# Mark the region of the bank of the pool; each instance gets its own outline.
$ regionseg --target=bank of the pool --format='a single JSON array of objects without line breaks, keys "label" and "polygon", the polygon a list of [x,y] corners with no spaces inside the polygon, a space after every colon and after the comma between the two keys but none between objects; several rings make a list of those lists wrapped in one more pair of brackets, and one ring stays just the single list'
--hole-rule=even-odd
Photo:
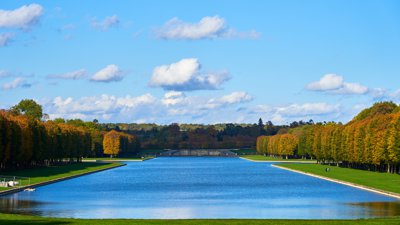
[{"label": "bank of the pool", "polygon": [[288,164],[282,164],[278,165],[274,164],[272,166],[277,168],[286,170],[317,178],[322,179],[340,184],[349,186],[360,189],[365,190],[376,193],[395,198],[400,199],[400,194],[389,191],[376,188],[352,182],[347,181],[319,175],[307,171],[303,171],[298,169],[288,168],[291,166]]},{"label": "bank of the pool", "polygon": [[[56,167],[42,168],[37,168],[32,170],[41,170],[43,177],[37,181],[30,184],[21,186],[14,188],[0,191],[0,196],[6,195],[19,192],[29,188],[34,188],[74,178],[103,171],[123,166],[127,165],[116,162],[109,163],[87,162],[82,163],[62,165],[57,168],[62,167],[64,173],[59,173],[55,175],[53,174]],[[29,177],[28,175],[32,173],[31,169],[25,176],[24,171],[17,171],[13,176],[18,176]],[[80,166],[79,169],[74,170],[74,167],[78,165],[81,166],[85,166],[89,167],[82,169]],[[12,175],[13,174],[7,174]]]},{"label": "bank of the pool", "polygon": [[134,224],[147,225],[145,224],[158,225],[170,224],[187,225],[200,225],[211,224],[222,225],[226,224],[239,225],[246,225],[250,224],[259,225],[289,225],[293,224],[298,225],[321,225],[319,224],[329,225],[396,225],[400,224],[400,217],[390,218],[369,219],[347,220],[275,220],[253,219],[193,219],[171,220],[158,220],[128,219],[74,219],[52,218],[11,214],[0,214],[0,224],[5,225],[17,225],[36,224],[41,225],[58,224],[81,225],[89,225],[93,224],[100,225],[111,225]]},{"label": "bank of the pool", "polygon": [[300,163],[313,164],[318,162],[314,160],[300,160],[294,159],[284,160],[270,159],[265,157],[265,158],[260,157],[255,158],[250,155],[248,156],[240,156],[239,158],[253,162],[262,163]]}]

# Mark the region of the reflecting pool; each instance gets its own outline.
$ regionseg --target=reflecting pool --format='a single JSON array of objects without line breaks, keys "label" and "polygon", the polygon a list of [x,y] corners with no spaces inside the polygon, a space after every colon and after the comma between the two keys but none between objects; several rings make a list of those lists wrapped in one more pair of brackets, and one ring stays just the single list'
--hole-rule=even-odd
[{"label": "reflecting pool", "polygon": [[72,179],[36,188],[35,192],[21,192],[14,194],[0,197],[0,211],[52,217],[95,218],[154,218],[158,219],[189,218],[263,218],[286,219],[342,219],[393,216],[400,215],[400,201],[393,198],[311,177],[272,167],[270,163],[256,163],[238,158],[208,157],[162,157],[142,162],[128,162],[125,166]]}]

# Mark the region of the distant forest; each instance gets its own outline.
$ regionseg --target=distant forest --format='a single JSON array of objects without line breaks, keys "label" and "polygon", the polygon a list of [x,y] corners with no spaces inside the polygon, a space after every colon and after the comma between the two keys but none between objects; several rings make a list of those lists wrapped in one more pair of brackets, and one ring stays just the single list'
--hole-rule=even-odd
[{"label": "distant forest", "polygon": [[288,129],[314,123],[312,121],[306,122],[294,122],[287,126],[274,126],[270,120],[265,125],[260,118],[258,123],[250,124],[234,124],[230,123],[224,124],[207,125],[197,124],[178,124],[176,123],[168,125],[146,124],[127,124],[123,123],[113,124],[100,124],[106,130],[115,130],[124,132],[136,136],[140,143],[141,149],[223,149],[246,148],[255,148],[256,140],[259,135],[274,135],[280,133],[285,133]]}]

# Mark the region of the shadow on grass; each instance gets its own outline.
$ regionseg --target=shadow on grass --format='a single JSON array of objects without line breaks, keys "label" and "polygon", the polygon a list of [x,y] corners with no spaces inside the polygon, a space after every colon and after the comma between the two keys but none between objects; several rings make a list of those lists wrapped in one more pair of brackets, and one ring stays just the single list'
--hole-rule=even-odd
[{"label": "shadow on grass", "polygon": [[58,225],[71,224],[70,222],[64,221],[53,221],[37,219],[33,220],[4,220],[0,219],[0,224],[3,225]]},{"label": "shadow on grass", "polygon": [[60,165],[46,167],[34,168],[24,169],[12,171],[6,171],[0,172],[1,175],[12,176],[28,177],[32,178],[43,177],[56,176],[62,174],[68,173],[79,170],[89,170],[89,169],[98,167],[104,165],[103,163],[85,162],[81,163],[77,163]]}]

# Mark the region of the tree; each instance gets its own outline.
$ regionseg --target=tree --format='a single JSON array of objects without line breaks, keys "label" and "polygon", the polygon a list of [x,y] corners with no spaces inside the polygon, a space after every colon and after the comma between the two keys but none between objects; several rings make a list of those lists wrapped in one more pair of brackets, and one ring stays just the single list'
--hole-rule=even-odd
[{"label": "tree", "polygon": [[112,130],[104,135],[103,144],[104,154],[107,154],[111,156],[109,157],[115,156],[119,154],[121,150],[121,138],[120,133],[114,130]]},{"label": "tree", "polygon": [[39,120],[43,117],[42,106],[36,103],[34,100],[30,99],[26,99],[22,100],[16,105],[11,108],[11,112],[18,115],[22,114],[35,119]]}]

